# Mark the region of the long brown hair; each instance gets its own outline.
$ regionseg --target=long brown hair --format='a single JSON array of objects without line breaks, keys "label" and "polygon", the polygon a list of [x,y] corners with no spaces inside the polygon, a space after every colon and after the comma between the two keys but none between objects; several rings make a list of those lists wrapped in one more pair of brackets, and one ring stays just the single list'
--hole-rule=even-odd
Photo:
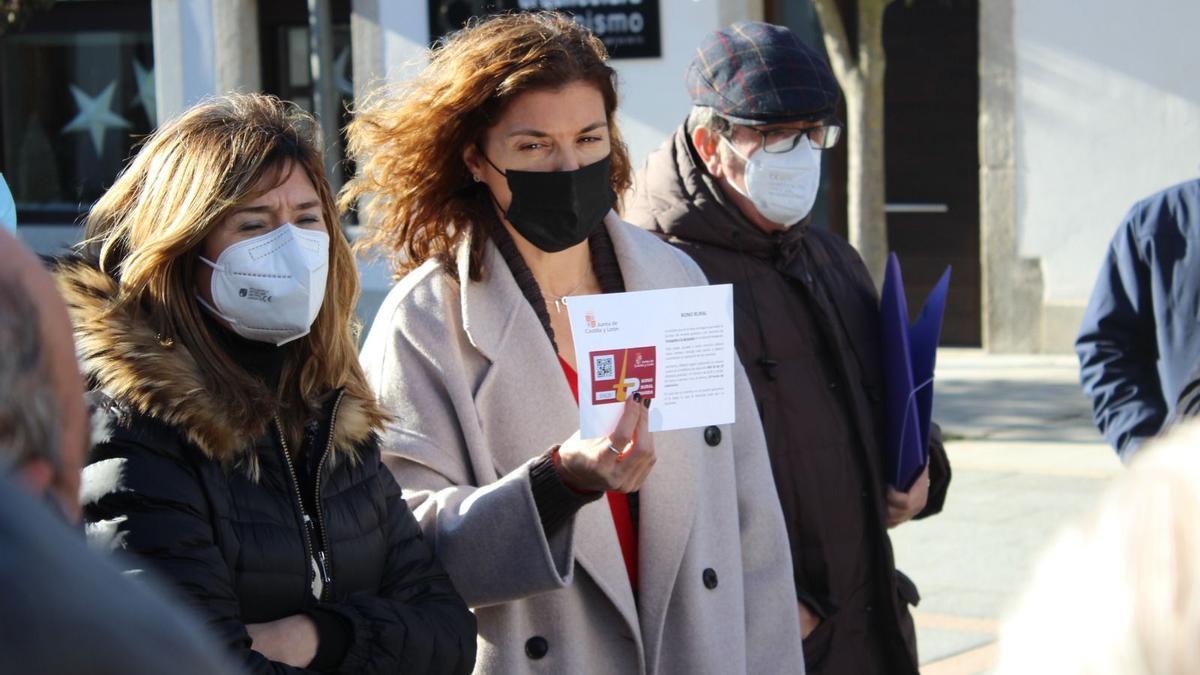
[{"label": "long brown hair", "polygon": [[[375,246],[389,253],[399,276],[430,259],[439,260],[452,275],[454,251],[471,230],[486,227],[491,206],[484,184],[474,182],[462,158],[465,149],[478,142],[515,97],[532,90],[554,90],[577,81],[594,85],[602,93],[611,141],[610,185],[618,196],[632,184],[628,153],[615,122],[617,95],[615,71],[607,64],[607,53],[601,41],[585,28],[556,12],[504,14],[475,22],[441,42],[430,54],[430,64],[415,79],[396,90],[379,92],[358,110],[347,131],[349,153],[357,160],[358,174],[342,190],[340,206],[350,208],[359,200],[368,226],[359,246]],[[483,237],[474,237],[469,277],[480,279]]]},{"label": "long brown hair", "polygon": [[[117,279],[119,292],[114,305],[144,317],[167,340],[179,343],[191,353],[209,388],[206,394],[223,400],[241,419],[229,421],[253,429],[266,428],[261,416],[283,404],[282,414],[290,436],[321,395],[339,386],[365,402],[373,428],[380,427],[383,419],[358,361],[354,311],[359,292],[358,270],[350,246],[341,232],[333,195],[325,175],[315,119],[295,105],[260,94],[234,94],[200,103],[164,125],[145,140],[137,154],[87,216],[85,248],[97,257],[101,269]],[[331,240],[328,279],[322,307],[308,335],[294,342],[287,352],[278,392],[270,392],[241,368],[215,342],[194,295],[194,278],[201,243],[231,209],[261,195],[260,179],[273,187],[283,183],[288,165],[305,172],[317,192]]]}]

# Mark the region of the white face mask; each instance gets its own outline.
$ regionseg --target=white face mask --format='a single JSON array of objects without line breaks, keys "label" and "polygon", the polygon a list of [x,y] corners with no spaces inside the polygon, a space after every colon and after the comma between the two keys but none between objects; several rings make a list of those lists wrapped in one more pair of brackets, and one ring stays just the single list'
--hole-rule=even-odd
[{"label": "white face mask", "polygon": [[812,147],[806,139],[802,139],[791,151],[784,153],[768,153],[759,148],[748,158],[740,153],[726,137],[720,139],[745,163],[744,174],[745,192],[729,181],[732,187],[752,202],[762,216],[773,222],[789,227],[798,222],[810,213],[815,202],[820,182],[821,151]]},{"label": "white face mask", "polygon": [[303,229],[289,223],[265,234],[231,245],[213,262],[201,256],[201,260],[213,268],[211,288],[215,308],[197,296],[202,306],[229,323],[231,329],[244,338],[281,345],[306,335],[320,310],[326,286],[328,266],[329,236],[327,232]]}]

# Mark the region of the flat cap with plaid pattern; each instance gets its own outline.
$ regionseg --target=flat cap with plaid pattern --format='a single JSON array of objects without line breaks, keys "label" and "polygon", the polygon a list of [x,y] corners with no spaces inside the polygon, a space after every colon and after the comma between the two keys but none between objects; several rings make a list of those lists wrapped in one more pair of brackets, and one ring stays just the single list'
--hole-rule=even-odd
[{"label": "flat cap with plaid pattern", "polygon": [[766,23],[743,21],[712,33],[703,41],[689,66],[685,78],[693,105],[711,107],[722,116],[737,124],[758,125],[797,120],[819,120],[834,116],[840,96],[839,88],[830,67],[818,52],[803,42],[790,29]]}]

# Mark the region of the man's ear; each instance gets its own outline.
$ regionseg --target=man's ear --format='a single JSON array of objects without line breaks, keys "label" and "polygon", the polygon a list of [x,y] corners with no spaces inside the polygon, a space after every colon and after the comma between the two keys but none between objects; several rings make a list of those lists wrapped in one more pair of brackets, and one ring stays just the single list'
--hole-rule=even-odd
[{"label": "man's ear", "polygon": [[697,151],[709,174],[715,177],[720,177],[720,159],[718,150],[720,137],[709,129],[699,125],[692,133],[692,142]]},{"label": "man's ear", "polygon": [[25,461],[17,467],[15,472],[19,482],[23,484],[36,495],[41,495],[50,490],[54,482],[55,474],[54,467],[46,460],[42,458],[34,458]]}]

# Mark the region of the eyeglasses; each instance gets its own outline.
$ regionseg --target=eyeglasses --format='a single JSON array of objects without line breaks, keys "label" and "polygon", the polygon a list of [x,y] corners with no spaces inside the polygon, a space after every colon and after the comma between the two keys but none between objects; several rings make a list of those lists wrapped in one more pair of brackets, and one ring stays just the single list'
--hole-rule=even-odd
[{"label": "eyeglasses", "polygon": [[834,147],[841,136],[842,126],[837,123],[825,123],[815,126],[801,129],[797,128],[778,128],[765,131],[750,126],[736,125],[760,136],[762,149],[766,152],[774,154],[789,152],[797,146],[802,138],[806,138],[813,149],[824,150]]}]

